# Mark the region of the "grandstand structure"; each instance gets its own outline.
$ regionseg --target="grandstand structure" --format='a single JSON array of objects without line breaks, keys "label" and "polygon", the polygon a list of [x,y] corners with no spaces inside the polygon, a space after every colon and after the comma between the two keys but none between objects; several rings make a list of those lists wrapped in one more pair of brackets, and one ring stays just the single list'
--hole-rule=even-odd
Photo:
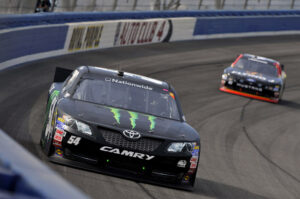
[{"label": "grandstand structure", "polygon": [[[300,9],[300,0],[49,0],[54,6],[53,12],[87,12],[118,11],[137,11],[160,10],[267,10]],[[34,13],[37,0],[0,0],[0,14]]]}]

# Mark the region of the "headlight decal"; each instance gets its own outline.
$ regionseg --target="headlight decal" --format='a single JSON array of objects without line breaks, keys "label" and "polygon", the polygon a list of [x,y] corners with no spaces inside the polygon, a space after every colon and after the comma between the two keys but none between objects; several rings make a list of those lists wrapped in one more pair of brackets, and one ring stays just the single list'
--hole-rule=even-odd
[{"label": "headlight decal", "polygon": [[75,129],[79,132],[83,134],[90,135],[92,135],[92,132],[90,126],[71,117],[71,116],[64,114],[62,120],[59,122],[64,121],[65,121],[63,126],[63,130],[64,129],[66,125],[67,126],[71,128]]},{"label": "headlight decal", "polygon": [[92,135],[92,132],[90,128],[87,124],[80,122],[76,120],[75,121],[77,128],[78,131],[84,134],[91,135]]},{"label": "headlight decal", "polygon": [[[193,148],[193,147],[192,143],[188,142],[174,142],[170,144],[167,150],[169,152],[192,152]],[[187,151],[184,151],[185,150]]]}]

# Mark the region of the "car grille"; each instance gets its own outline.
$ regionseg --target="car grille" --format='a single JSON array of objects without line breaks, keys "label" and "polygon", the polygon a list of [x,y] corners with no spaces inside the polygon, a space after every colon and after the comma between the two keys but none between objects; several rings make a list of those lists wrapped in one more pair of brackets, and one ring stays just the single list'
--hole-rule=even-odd
[{"label": "car grille", "polygon": [[163,140],[153,138],[143,137],[136,141],[130,141],[124,138],[122,134],[116,131],[111,130],[107,129],[103,129],[99,130],[101,131],[103,137],[107,143],[117,146],[129,149],[147,152],[151,152],[155,150],[162,144]]}]

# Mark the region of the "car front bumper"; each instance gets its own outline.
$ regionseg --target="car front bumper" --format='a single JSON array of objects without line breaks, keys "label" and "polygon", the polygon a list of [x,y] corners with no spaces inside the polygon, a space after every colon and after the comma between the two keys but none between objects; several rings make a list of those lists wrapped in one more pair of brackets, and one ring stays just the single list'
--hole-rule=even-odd
[{"label": "car front bumper", "polygon": [[262,96],[252,94],[241,91],[231,89],[225,86],[221,86],[219,90],[225,92],[232,94],[238,95],[254,99],[265,101],[273,103],[278,103],[279,101],[279,99],[277,98],[270,98]]}]

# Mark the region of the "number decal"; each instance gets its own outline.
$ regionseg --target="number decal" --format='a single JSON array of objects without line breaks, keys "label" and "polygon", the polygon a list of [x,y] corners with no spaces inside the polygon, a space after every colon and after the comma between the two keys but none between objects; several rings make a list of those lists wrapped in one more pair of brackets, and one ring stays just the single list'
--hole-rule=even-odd
[{"label": "number decal", "polygon": [[80,143],[81,137],[71,136],[67,142],[69,144],[74,144],[76,146]]}]

